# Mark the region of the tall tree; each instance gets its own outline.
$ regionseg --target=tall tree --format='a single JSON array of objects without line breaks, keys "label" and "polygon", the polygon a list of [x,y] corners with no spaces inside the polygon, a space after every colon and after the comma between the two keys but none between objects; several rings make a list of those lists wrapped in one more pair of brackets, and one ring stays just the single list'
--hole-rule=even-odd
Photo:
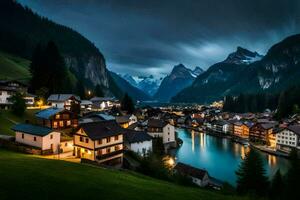
[{"label": "tall tree", "polygon": [[126,93],[123,98],[121,102],[121,109],[125,111],[130,114],[134,112],[135,108],[134,103],[131,97]]},{"label": "tall tree", "polygon": [[10,100],[12,103],[12,112],[16,115],[23,115],[26,109],[26,106],[25,101],[22,94],[21,93],[18,93],[14,94],[11,98],[10,96]]},{"label": "tall tree", "polygon": [[262,196],[266,194],[268,190],[268,179],[266,175],[266,172],[263,165],[263,161],[259,154],[254,150],[250,150],[246,155],[245,158],[240,165],[238,170],[236,171],[237,179],[237,192],[240,194],[248,194],[253,195]]},{"label": "tall tree", "polygon": [[279,169],[278,169],[272,180],[270,189],[269,194],[270,199],[274,199],[279,200],[284,199],[284,194],[283,196],[284,190],[284,184],[282,176]]},{"label": "tall tree", "polygon": [[298,157],[298,154],[296,149],[293,149],[290,154],[290,166],[289,170],[287,174],[286,183],[286,190],[285,195],[286,199],[297,199],[297,198],[299,195],[299,189],[300,171],[300,161]]},{"label": "tall tree", "polygon": [[103,97],[104,95],[104,94],[100,85],[98,83],[95,88],[95,95],[98,97]]}]

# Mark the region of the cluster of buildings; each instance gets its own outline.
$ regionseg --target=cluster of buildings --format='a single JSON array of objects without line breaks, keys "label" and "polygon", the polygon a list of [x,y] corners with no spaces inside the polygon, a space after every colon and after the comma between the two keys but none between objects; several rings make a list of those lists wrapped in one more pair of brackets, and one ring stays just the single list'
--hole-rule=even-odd
[{"label": "cluster of buildings", "polygon": [[185,112],[186,114],[182,113],[173,118],[177,126],[200,131],[205,131],[214,135],[228,137],[232,138],[236,141],[246,144],[250,143],[263,146],[274,151],[281,151],[288,154],[293,148],[300,149],[300,120],[299,116],[295,115],[288,119],[284,119],[279,121],[275,120],[271,111],[267,110],[263,113],[245,113],[241,114],[222,112],[221,108],[211,107],[203,107],[200,109],[195,110],[191,109]]},{"label": "cluster of buildings", "polygon": [[[61,154],[72,152],[72,155],[78,158],[95,162],[101,164],[117,166],[123,164],[124,151],[131,150],[142,156],[146,156],[155,149],[154,140],[160,138],[166,150],[176,146],[176,136],[174,126],[166,120],[153,115],[151,117],[143,115],[144,111],[140,110],[137,113],[128,115],[121,115],[110,112],[110,110],[100,111],[86,109],[79,112],[73,111],[73,105],[82,107],[80,98],[75,95],[67,94],[54,94],[49,96],[47,103],[50,106],[35,113],[35,119],[27,123],[18,124],[11,128],[15,131],[15,141],[19,144],[24,145],[28,147],[41,149],[42,154]],[[99,102],[100,98],[93,98],[92,101]]]}]

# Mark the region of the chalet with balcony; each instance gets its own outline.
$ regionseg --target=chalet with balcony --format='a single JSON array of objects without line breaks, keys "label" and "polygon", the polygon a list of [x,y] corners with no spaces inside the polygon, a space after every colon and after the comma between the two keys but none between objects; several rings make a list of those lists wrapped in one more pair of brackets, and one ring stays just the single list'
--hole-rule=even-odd
[{"label": "chalet with balcony", "polygon": [[72,94],[53,94],[48,97],[47,101],[50,106],[58,108],[64,108],[68,110],[72,110],[71,109],[72,104],[78,105],[79,109],[80,108],[80,104],[81,102],[80,97],[77,96]]},{"label": "chalet with balcony", "polygon": [[155,137],[159,137],[163,139],[163,144],[169,144],[172,146],[176,145],[175,127],[172,125],[162,120],[158,119],[150,119],[148,120],[147,129],[147,133],[151,136],[155,138]]},{"label": "chalet with balcony", "polygon": [[233,132],[235,136],[243,138],[249,138],[250,129],[253,125],[253,123],[251,122],[246,122],[238,121],[233,124]]},{"label": "chalet with balcony", "polygon": [[137,122],[137,118],[136,116],[132,114],[133,115],[118,116],[115,118],[117,122],[120,126],[124,128],[128,128],[131,124],[133,124]]},{"label": "chalet with balcony", "polygon": [[52,108],[45,109],[38,112],[35,115],[37,119],[37,122],[39,125],[55,129],[62,129],[76,127],[78,126],[78,119],[77,114],[72,112],[68,110],[63,108],[51,107]]},{"label": "chalet with balcony", "polygon": [[148,154],[148,153],[152,152],[152,137],[145,132],[143,131],[138,131],[127,129],[126,128],[124,135],[124,142],[126,149],[130,150],[142,156],[147,156]]},{"label": "chalet with balcony", "polygon": [[123,142],[124,144],[123,137],[124,129],[117,124],[115,120],[110,120],[108,121],[103,121],[87,123],[84,123],[79,126],[78,130],[74,136],[75,155],[79,158],[87,159],[90,160],[95,161],[102,164],[109,165],[117,165],[122,164],[123,160]]},{"label": "chalet with balcony", "polygon": [[276,136],[274,131],[273,133],[273,129],[276,127],[277,123],[273,123],[269,122],[270,123],[257,123],[255,124],[251,127],[249,137],[250,141],[254,142],[258,142],[264,144],[266,144],[271,147],[276,148]]}]

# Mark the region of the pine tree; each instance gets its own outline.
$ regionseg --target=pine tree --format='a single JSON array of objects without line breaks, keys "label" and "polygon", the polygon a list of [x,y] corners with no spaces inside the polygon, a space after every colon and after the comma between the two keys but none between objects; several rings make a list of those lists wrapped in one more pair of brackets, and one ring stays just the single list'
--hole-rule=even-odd
[{"label": "pine tree", "polygon": [[272,180],[271,185],[270,192],[269,190],[269,195],[270,199],[274,199],[278,200],[283,199],[284,186],[284,182],[283,181],[282,176],[279,169],[278,169]]},{"label": "pine tree", "polygon": [[126,93],[123,98],[121,102],[121,109],[124,111],[128,111],[126,112],[130,114],[133,113],[135,109],[134,104],[134,103],[131,97]]},{"label": "pine tree", "polygon": [[12,112],[16,115],[20,116],[21,114],[21,117],[24,113],[26,109],[26,104],[22,94],[18,93],[14,94],[11,98],[10,96],[10,100],[12,103]]},{"label": "pine tree", "polygon": [[297,199],[297,197],[299,194],[299,189],[300,171],[300,161],[298,158],[298,154],[296,149],[293,149],[290,154],[290,166],[289,170],[287,174],[286,184],[286,188],[285,195],[287,199]]},{"label": "pine tree", "polygon": [[100,85],[98,83],[95,88],[95,95],[98,97],[103,97],[104,95],[103,91],[102,90]]},{"label": "pine tree", "polygon": [[266,176],[266,172],[263,165],[263,161],[259,154],[254,150],[249,150],[251,151],[246,154],[245,158],[240,165],[238,170],[236,171],[237,179],[237,192],[240,194],[247,194],[261,196],[265,195],[268,190],[268,179]]}]

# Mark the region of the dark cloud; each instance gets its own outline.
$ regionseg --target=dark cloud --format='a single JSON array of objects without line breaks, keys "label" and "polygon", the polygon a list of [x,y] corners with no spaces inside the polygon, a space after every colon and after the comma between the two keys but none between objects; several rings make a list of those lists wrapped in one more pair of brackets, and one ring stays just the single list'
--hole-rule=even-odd
[{"label": "dark cloud", "polygon": [[40,14],[46,16],[55,21],[71,27],[81,33],[97,45],[106,57],[109,69],[119,72],[137,74],[164,74],[169,72],[174,64],[181,62],[192,68],[198,66],[205,68],[223,59],[239,45],[264,54],[271,45],[289,35],[294,34],[300,31],[300,5],[298,0],[277,1],[271,0],[193,0],[163,0],[150,0],[146,1],[136,0],[21,0],[22,4],[27,5]]}]

